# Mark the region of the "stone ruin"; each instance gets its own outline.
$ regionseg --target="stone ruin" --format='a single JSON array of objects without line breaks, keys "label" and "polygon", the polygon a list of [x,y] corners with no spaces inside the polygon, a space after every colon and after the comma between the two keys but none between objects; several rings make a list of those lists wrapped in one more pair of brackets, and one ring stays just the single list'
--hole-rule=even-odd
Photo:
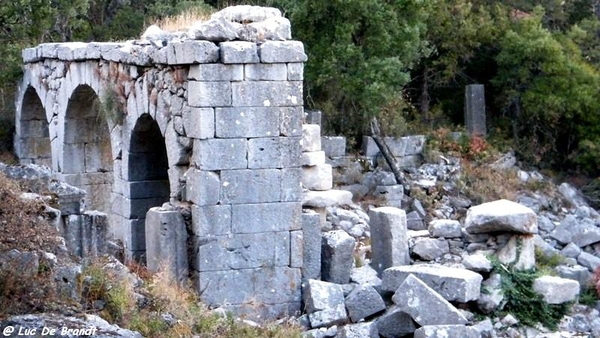
[{"label": "stone ruin", "polygon": [[[230,309],[238,312],[251,311],[274,317],[299,311],[301,298],[302,230],[301,144],[303,113],[303,65],[307,59],[302,42],[291,40],[290,25],[277,9],[245,6],[224,9],[204,23],[197,24],[186,33],[166,33],[153,25],[140,40],[103,43],[45,43],[23,51],[24,75],[17,99],[15,150],[21,164],[40,164],[49,166],[55,178],[87,192],[85,207],[107,213],[110,235],[122,243],[126,260],[143,260],[154,271],[164,265],[178,278],[192,277],[204,301],[210,305],[228,304]],[[70,227],[85,227],[88,222],[80,222]],[[69,223],[69,218],[63,215],[63,225]],[[79,235],[86,230],[74,229]]]}]

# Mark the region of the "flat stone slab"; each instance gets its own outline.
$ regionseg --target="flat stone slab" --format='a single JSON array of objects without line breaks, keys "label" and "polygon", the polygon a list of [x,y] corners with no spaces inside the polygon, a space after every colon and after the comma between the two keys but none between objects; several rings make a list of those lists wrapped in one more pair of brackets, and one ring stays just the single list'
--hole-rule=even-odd
[{"label": "flat stone slab", "polygon": [[485,203],[472,207],[467,211],[467,215],[465,221],[465,227],[466,231],[472,234],[482,233],[503,232],[513,232],[527,234],[535,234],[538,232],[537,219],[535,212],[529,208],[517,203],[502,199],[496,201]]},{"label": "flat stone slab", "polygon": [[472,271],[464,269],[447,267],[439,265],[424,265],[397,266],[385,270],[382,277],[382,289],[388,291],[395,292],[402,283],[412,274],[419,279],[442,296],[446,301],[455,301],[464,303],[478,299],[480,294],[480,286],[483,279],[481,275]]},{"label": "flat stone slab", "polygon": [[414,338],[436,338],[447,337],[476,338],[480,338],[481,336],[480,332],[475,327],[462,325],[431,325],[429,326],[424,326],[418,329],[414,333]]},{"label": "flat stone slab", "polygon": [[379,334],[376,326],[374,322],[364,322],[366,323],[352,324],[346,325],[342,328],[337,337],[344,338],[379,338]]},{"label": "flat stone slab", "polygon": [[551,276],[543,276],[534,280],[533,288],[535,292],[543,296],[545,302],[552,304],[561,304],[575,300],[579,294],[580,286],[578,282],[574,280]]},{"label": "flat stone slab", "polygon": [[329,190],[325,191],[307,191],[303,194],[302,203],[303,206],[319,208],[324,208],[334,206],[349,206],[354,204],[352,201],[352,193],[348,191],[340,190]]},{"label": "flat stone slab", "polygon": [[404,281],[396,291],[391,300],[399,306],[402,311],[410,315],[413,320],[422,326],[429,325],[457,325],[466,324],[467,320],[462,313],[435,291],[418,278],[411,274]]}]

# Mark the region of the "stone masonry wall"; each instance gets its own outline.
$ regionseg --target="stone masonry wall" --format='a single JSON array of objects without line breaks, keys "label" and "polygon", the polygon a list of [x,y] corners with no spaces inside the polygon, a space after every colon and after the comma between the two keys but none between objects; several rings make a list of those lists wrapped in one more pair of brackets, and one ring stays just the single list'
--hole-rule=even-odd
[{"label": "stone masonry wall", "polygon": [[[275,34],[276,40],[227,41],[220,36],[198,41],[189,36],[164,34],[122,43],[71,43],[43,44],[23,51],[24,77],[17,103],[15,148],[22,163],[50,164],[56,177],[87,191],[88,207],[108,212],[112,235],[123,243],[126,258],[144,260],[147,254],[153,267],[157,267],[161,258],[174,265],[173,273],[192,276],[204,301],[213,306],[226,305],[239,313],[251,313],[266,317],[274,317],[300,310],[302,254],[301,231],[302,194],[301,177],[302,97],[303,63],[306,59],[302,43]],[[248,20],[268,22],[273,15],[289,31],[289,22],[276,10],[268,9],[266,18]],[[229,23],[257,33],[241,22],[249,22],[243,17],[236,17]],[[175,217],[172,210],[181,210],[184,217]],[[217,17],[218,24],[229,26]]]}]

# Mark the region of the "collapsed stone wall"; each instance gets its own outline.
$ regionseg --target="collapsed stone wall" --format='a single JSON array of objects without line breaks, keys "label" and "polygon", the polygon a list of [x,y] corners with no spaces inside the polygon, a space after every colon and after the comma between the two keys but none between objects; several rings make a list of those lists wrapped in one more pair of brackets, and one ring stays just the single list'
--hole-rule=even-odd
[{"label": "collapsed stone wall", "polygon": [[[229,304],[232,310],[257,312],[247,304],[260,304],[267,317],[300,310],[301,265],[302,235],[301,223],[302,199],[301,176],[302,97],[303,63],[307,59],[301,42],[285,40],[285,36],[263,34],[260,41],[226,41],[236,37],[211,36],[213,41],[191,39],[180,35],[156,34],[145,39],[120,43],[69,43],[43,44],[23,51],[24,77],[17,100],[15,149],[21,163],[49,164],[56,178],[87,191],[88,206],[108,213],[113,236],[122,241],[127,259],[146,259],[153,268],[166,263],[176,275],[195,275],[198,290],[209,305]],[[286,25],[278,11],[265,11],[269,20]],[[212,22],[227,27],[222,17]],[[278,41],[263,40],[273,35]],[[257,21],[239,18],[240,22]]]}]

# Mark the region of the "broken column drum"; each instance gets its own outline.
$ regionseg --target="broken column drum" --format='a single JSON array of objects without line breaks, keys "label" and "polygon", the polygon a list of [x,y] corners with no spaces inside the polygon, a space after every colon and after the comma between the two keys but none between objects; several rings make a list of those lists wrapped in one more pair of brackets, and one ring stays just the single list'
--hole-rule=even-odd
[{"label": "broken column drum", "polygon": [[[205,303],[215,306],[224,304],[238,313],[259,313],[265,317],[274,317],[300,310],[301,288],[302,246],[296,240],[302,237],[301,139],[303,114],[302,99],[303,64],[307,59],[302,42],[289,40],[268,41],[216,41],[171,39],[157,42],[144,40],[122,43],[67,43],[43,44],[23,51],[24,77],[17,100],[15,149],[21,163],[49,164],[56,177],[87,191],[88,206],[108,213],[112,235],[124,244],[126,259],[144,260],[147,252],[155,267],[163,254],[176,261],[175,273],[190,272]],[[179,205],[191,205],[191,220],[161,214],[162,210],[171,214]],[[156,208],[146,221],[146,214],[150,208],[163,206],[168,201],[173,207]],[[188,223],[168,228],[165,220]],[[175,241],[160,239],[164,233]]]}]

